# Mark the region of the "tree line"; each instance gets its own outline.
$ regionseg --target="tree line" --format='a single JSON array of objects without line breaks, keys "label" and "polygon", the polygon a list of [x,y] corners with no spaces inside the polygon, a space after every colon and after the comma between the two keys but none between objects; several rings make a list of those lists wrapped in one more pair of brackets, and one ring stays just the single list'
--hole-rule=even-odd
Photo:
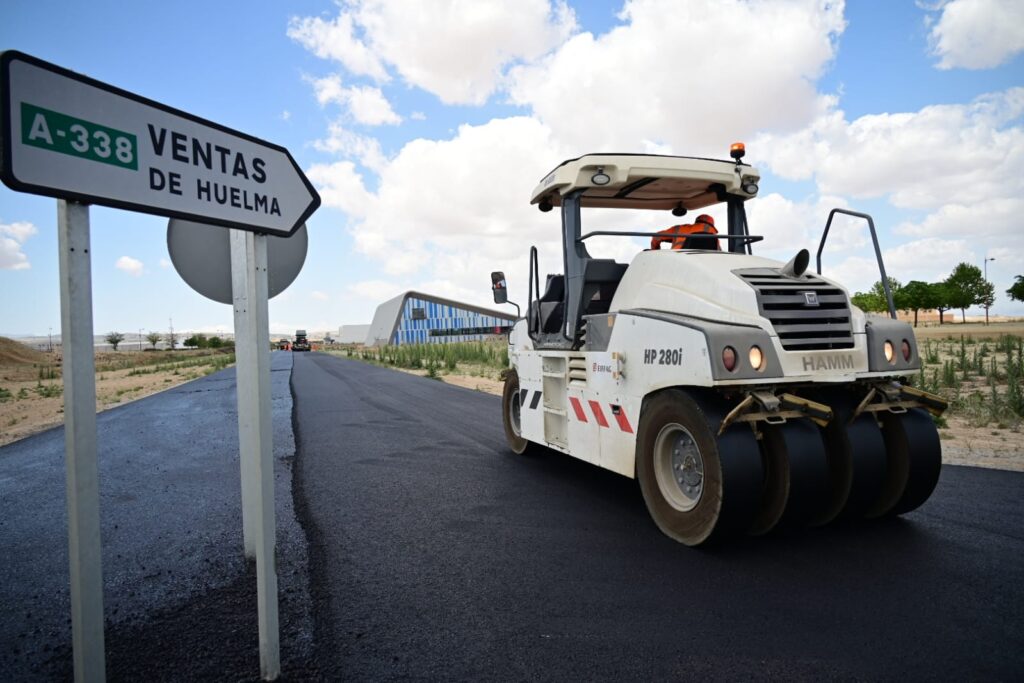
[{"label": "tree line", "polygon": [[[985,279],[980,268],[968,263],[959,263],[945,280],[930,283],[914,280],[904,285],[892,277],[888,279],[896,310],[914,311],[914,326],[918,324],[918,315],[921,310],[938,310],[940,324],[944,323],[944,312],[959,309],[965,322],[965,309],[976,305],[985,308],[987,323],[988,313],[996,298],[993,284]],[[888,305],[880,279],[866,292],[857,292],[851,298],[852,303],[867,312],[887,312]],[[1010,299],[1024,301],[1024,275],[1018,275],[1014,284],[1006,292]]]},{"label": "tree line", "polygon": [[[177,348],[179,343],[186,348],[214,348],[233,347],[234,343],[230,340],[225,340],[218,336],[208,337],[201,333],[193,335],[179,342],[179,335],[172,332],[164,333],[150,331],[145,337],[151,346],[155,350],[159,342],[163,341],[169,349],[173,350]],[[108,333],[105,337],[105,341],[112,346],[113,350],[117,351],[119,345],[125,340],[125,334],[115,331]]]}]

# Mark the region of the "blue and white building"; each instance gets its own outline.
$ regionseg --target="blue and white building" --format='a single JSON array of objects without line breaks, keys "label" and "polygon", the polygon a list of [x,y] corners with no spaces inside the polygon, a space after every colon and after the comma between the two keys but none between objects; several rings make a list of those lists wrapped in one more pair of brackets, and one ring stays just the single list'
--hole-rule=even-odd
[{"label": "blue and white building", "polygon": [[409,291],[381,304],[377,309],[366,340],[366,346],[398,345],[409,343],[440,343],[484,340],[509,333],[516,319],[514,315],[459,302],[419,292]]}]

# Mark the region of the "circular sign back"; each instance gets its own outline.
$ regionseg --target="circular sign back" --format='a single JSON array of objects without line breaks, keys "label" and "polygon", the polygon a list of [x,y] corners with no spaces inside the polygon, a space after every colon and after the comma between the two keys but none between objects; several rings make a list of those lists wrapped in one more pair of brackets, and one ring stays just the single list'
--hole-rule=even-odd
[{"label": "circular sign back", "polygon": [[[218,226],[171,218],[168,225],[167,240],[169,254],[174,267],[187,284],[200,294],[215,301],[229,305],[233,303],[232,290],[229,230]],[[305,223],[291,237],[267,236],[268,294],[272,298],[286,289],[295,279],[303,266],[308,248],[308,235]]]}]

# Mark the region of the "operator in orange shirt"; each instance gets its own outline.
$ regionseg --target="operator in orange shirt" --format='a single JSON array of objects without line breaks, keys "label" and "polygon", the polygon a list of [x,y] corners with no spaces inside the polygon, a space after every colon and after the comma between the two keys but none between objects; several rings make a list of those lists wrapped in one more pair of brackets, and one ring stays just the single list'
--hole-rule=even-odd
[{"label": "operator in orange shirt", "polygon": [[691,236],[705,234],[714,235],[718,234],[713,218],[706,214],[700,214],[693,224],[685,224],[673,226],[660,231],[651,240],[651,250],[659,250],[663,242],[670,242],[672,249],[697,248],[722,250],[718,239],[714,240],[714,247],[710,246],[710,238],[702,238],[696,237],[692,240],[687,239]]}]

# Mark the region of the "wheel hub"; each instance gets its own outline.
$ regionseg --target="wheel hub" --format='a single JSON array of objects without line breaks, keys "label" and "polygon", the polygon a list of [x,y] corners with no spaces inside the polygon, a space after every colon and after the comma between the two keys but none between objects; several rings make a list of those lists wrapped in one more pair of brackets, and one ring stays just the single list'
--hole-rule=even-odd
[{"label": "wheel hub", "polygon": [[510,402],[511,423],[513,431],[517,437],[521,437],[521,408],[519,391],[516,391]]},{"label": "wheel hub", "polygon": [[691,511],[700,501],[704,486],[704,464],[702,456],[694,438],[686,428],[681,425],[673,423],[665,426],[659,434],[655,447],[655,469],[657,481],[664,497],[672,506],[681,511]]}]

